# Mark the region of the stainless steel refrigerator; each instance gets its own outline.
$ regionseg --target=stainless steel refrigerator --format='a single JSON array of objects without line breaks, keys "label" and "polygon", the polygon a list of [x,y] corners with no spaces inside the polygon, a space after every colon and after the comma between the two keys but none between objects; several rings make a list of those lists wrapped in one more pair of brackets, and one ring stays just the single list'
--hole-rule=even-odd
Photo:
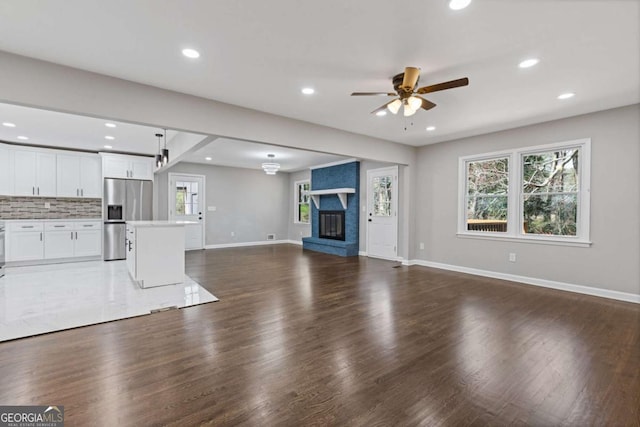
[{"label": "stainless steel refrigerator", "polygon": [[152,220],[152,214],[153,182],[145,180],[136,180],[105,178],[104,183],[103,203],[104,233],[103,243],[104,247],[104,260],[117,260],[126,259],[126,221]]}]

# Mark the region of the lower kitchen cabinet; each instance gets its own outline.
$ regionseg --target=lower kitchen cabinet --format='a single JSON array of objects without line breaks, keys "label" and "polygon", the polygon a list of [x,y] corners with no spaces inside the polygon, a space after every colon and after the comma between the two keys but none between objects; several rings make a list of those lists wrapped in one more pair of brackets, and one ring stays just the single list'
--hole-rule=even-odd
[{"label": "lower kitchen cabinet", "polygon": [[36,263],[41,260],[69,259],[91,257],[97,257],[101,256],[102,240],[102,221],[12,221],[8,227],[7,250],[7,262],[27,262]]}]

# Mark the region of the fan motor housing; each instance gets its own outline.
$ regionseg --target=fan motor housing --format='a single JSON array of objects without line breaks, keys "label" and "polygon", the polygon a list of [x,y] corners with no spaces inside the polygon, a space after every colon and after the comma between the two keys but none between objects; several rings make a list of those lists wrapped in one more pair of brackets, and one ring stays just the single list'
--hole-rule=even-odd
[{"label": "fan motor housing", "polygon": [[[397,92],[401,99],[403,99],[409,97],[412,93],[412,91],[407,92],[401,87],[404,79],[404,72],[398,74],[394,76],[393,77],[392,81],[393,81],[394,90]],[[419,78],[417,82],[416,80],[416,87],[418,84]]]}]

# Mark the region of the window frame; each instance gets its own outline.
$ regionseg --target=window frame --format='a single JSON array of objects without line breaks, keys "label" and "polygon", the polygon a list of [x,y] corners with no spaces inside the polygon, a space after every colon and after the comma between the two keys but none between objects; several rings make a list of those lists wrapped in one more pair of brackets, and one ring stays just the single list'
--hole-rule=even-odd
[{"label": "window frame", "polygon": [[[559,245],[586,247],[591,246],[590,235],[590,204],[591,142],[590,138],[579,139],[554,143],[459,157],[458,178],[458,217],[457,236],[464,238],[473,238],[494,240],[515,241]],[[579,149],[578,194],[577,201],[576,236],[525,234],[521,226],[524,220],[522,173],[524,156],[544,152],[564,150],[575,148]],[[467,230],[467,207],[466,202],[468,187],[467,166],[469,162],[490,160],[501,158],[508,158],[509,178],[507,201],[507,232],[492,232]]]},{"label": "window frame", "polygon": [[[299,198],[300,191],[299,187],[306,184],[309,185],[309,192],[311,187],[310,179],[294,181],[294,224],[310,225],[311,221],[311,202],[310,197],[308,203],[302,203]],[[309,205],[309,221],[305,222],[300,220],[299,216],[300,208],[300,204],[305,204]]]}]

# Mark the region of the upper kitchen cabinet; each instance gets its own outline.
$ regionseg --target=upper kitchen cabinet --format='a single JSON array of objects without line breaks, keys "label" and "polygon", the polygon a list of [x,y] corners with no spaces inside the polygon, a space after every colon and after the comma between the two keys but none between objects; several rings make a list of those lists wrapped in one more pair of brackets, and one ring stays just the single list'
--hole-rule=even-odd
[{"label": "upper kitchen cabinet", "polygon": [[0,144],[0,195],[13,195],[13,188],[12,184],[13,180],[11,164],[10,159],[10,152],[8,147],[4,144]]},{"label": "upper kitchen cabinet", "polygon": [[102,187],[101,159],[99,155],[89,154],[57,154],[57,193],[59,197],[69,197],[100,198]]},{"label": "upper kitchen cabinet", "polygon": [[103,177],[108,178],[137,179],[142,180],[153,180],[153,173],[154,159],[150,157],[108,154],[102,153]]},{"label": "upper kitchen cabinet", "polygon": [[37,196],[56,197],[56,155],[50,152],[29,150],[13,150],[14,191],[14,195],[19,196]]}]

